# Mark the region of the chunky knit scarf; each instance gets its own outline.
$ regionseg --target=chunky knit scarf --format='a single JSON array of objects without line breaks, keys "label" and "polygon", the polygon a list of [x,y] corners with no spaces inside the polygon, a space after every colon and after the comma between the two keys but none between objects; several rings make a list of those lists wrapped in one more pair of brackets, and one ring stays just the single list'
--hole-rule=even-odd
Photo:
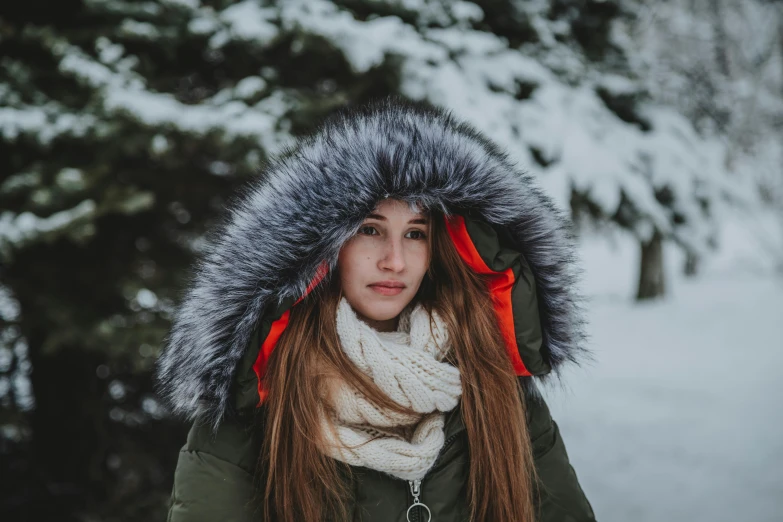
[{"label": "chunky knit scarf", "polygon": [[[338,306],[336,324],[343,352],[394,401],[415,410],[417,415],[404,415],[378,409],[361,395],[355,387],[344,381],[333,379],[328,387],[330,400],[335,409],[330,419],[323,415],[324,433],[328,445],[327,454],[348,464],[375,469],[405,480],[421,479],[432,466],[444,442],[444,413],[456,407],[462,391],[459,369],[443,360],[451,347],[446,326],[437,312],[433,312],[431,331],[430,316],[421,304],[404,309],[400,316],[398,329],[393,332],[379,332],[359,319],[344,296]],[[332,424],[337,432],[331,431]]]}]

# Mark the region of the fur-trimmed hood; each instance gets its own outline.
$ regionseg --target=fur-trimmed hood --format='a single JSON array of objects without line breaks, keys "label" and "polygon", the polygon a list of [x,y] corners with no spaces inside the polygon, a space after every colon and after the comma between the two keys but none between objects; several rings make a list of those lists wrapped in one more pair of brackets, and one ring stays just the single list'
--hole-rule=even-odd
[{"label": "fur-trimmed hood", "polygon": [[459,121],[448,111],[427,105],[389,98],[363,106],[345,109],[331,116],[315,132],[270,161],[258,178],[247,184],[226,214],[226,220],[208,236],[206,250],[195,265],[195,271],[177,311],[156,370],[158,391],[175,412],[191,418],[201,412],[218,421],[231,407],[232,382],[249,348],[252,334],[265,310],[305,294],[324,267],[335,268],[340,248],[384,196],[413,201],[449,214],[469,213],[506,234],[526,260],[535,280],[541,334],[540,353],[555,375],[566,360],[577,362],[586,354],[584,323],[577,286],[579,272],[569,220],[536,185],[533,177],[519,170],[495,144],[467,123]]}]

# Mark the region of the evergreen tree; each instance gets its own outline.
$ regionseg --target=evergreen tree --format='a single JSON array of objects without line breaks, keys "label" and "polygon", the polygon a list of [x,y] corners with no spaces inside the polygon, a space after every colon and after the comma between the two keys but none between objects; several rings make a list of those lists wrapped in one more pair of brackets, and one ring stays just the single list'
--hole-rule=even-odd
[{"label": "evergreen tree", "polygon": [[184,427],[169,420],[153,396],[149,372],[168,329],[170,314],[188,275],[186,269],[199,249],[201,237],[226,205],[228,195],[261,165],[269,151],[310,126],[313,119],[335,105],[385,92],[390,76],[378,67],[355,75],[340,52],[320,35],[308,35],[294,24],[281,24],[280,8],[265,8],[256,3],[138,2],[86,0],[82,2],[25,2],[0,13],[0,256],[6,308],[2,336],[3,453],[9,456],[9,470],[2,470],[3,510],[18,519],[98,517],[102,520],[161,519]]},{"label": "evergreen tree", "polygon": [[[783,2],[762,0],[677,0],[652,4],[635,0],[622,0],[625,15],[617,28],[618,40],[633,58],[633,66],[650,97],[658,103],[666,105],[686,117],[699,134],[687,129],[687,150],[698,148],[705,152],[691,155],[700,159],[688,168],[698,174],[689,176],[699,181],[692,188],[693,200],[712,215],[741,212],[752,219],[763,206],[776,209],[783,224],[783,137],[780,123],[783,119],[783,27]],[[771,238],[760,237],[760,246],[767,248],[783,268],[783,237]],[[705,252],[691,241],[681,242],[688,256],[685,271],[692,271]],[[682,200],[682,191],[677,189],[673,194]],[[729,201],[733,209],[725,209],[723,201]],[[707,221],[711,229],[717,229],[718,224]],[[688,215],[684,222],[693,222]]]}]

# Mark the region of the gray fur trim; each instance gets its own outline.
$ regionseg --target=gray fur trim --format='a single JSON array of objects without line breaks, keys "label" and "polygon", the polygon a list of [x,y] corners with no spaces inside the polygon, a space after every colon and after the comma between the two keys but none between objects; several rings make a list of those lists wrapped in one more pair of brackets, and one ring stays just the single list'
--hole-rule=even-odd
[{"label": "gray fur trim", "polygon": [[[217,423],[229,409],[231,382],[264,306],[302,295],[324,258],[333,270],[340,248],[384,196],[413,201],[449,214],[467,212],[507,230],[529,262],[536,278],[543,331],[544,351],[556,375],[564,361],[579,362],[588,353],[582,345],[585,335],[581,299],[576,289],[579,276],[569,221],[537,186],[533,177],[519,170],[497,146],[467,123],[458,121],[450,112],[425,104],[387,98],[363,106],[343,109],[326,120],[315,133],[300,140],[268,164],[261,175],[247,186],[228,211],[224,223],[209,235],[207,249],[195,266],[195,273],[176,312],[164,352],[156,365],[158,390],[175,412],[192,418],[202,413]],[[199,410],[199,404],[209,404],[205,412]]]}]

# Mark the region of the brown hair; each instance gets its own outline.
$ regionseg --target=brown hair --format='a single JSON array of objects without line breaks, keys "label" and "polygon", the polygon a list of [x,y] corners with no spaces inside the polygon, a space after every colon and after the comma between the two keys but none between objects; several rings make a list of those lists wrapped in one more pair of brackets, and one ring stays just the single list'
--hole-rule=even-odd
[{"label": "brown hair", "polygon": [[[428,271],[414,300],[422,303],[428,311],[437,310],[448,326],[453,347],[447,359],[460,369],[463,389],[460,405],[470,448],[468,499],[472,520],[479,522],[534,522],[533,488],[537,481],[526,422],[523,395],[505,348],[483,276],[474,272],[463,262],[446,231],[442,213],[432,213],[429,238],[432,256]],[[324,382],[331,375],[339,375],[380,407],[403,413],[416,413],[393,402],[341,352],[335,322],[336,310],[340,297],[339,278],[331,273],[327,280],[291,310],[288,325],[269,359],[264,383],[267,390],[262,447],[258,463],[261,477],[264,519],[289,522],[348,519],[343,500],[349,492],[346,477],[350,477],[350,467],[325,455],[319,448],[323,443],[320,420]]]}]

